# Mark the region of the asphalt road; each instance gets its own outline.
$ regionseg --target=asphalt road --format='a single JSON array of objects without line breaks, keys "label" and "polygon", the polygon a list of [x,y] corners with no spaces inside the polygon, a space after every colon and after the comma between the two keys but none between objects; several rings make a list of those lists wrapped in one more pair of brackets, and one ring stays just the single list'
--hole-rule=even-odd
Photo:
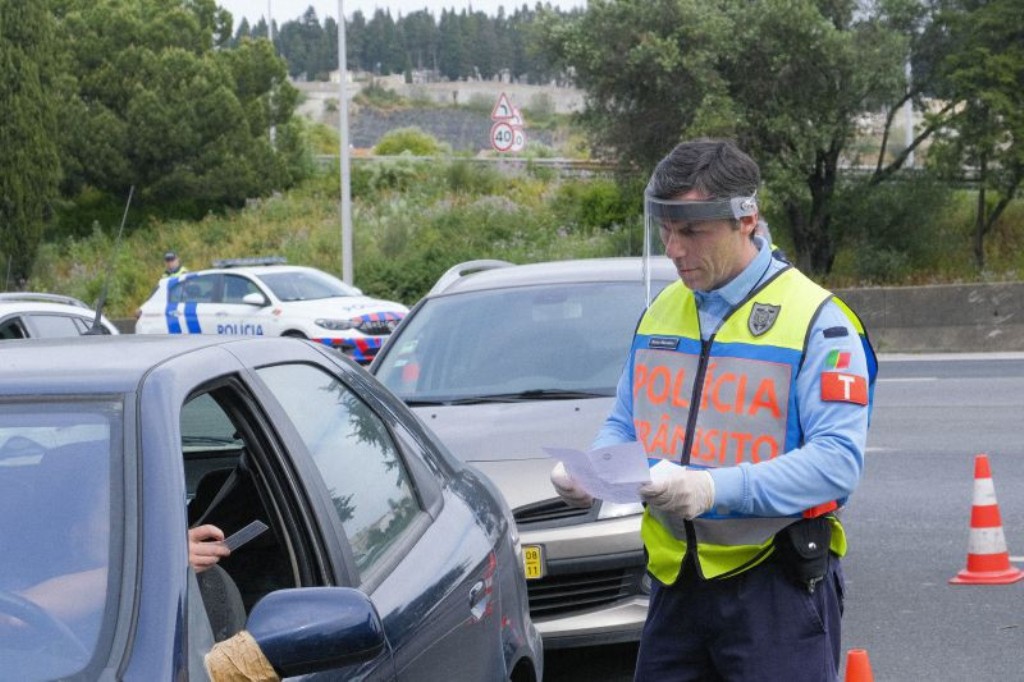
[{"label": "asphalt road", "polygon": [[[844,513],[851,549],[844,563],[847,586],[842,649],[866,648],[876,682],[928,681],[933,682],[1003,682],[1024,680],[1024,581],[1009,585],[950,585],[948,581],[966,566],[976,454],[988,455],[1011,565],[1024,569],[1024,354],[1006,354],[919,356],[883,355],[863,480]],[[631,681],[636,646],[622,645],[546,653],[546,682]]]}]

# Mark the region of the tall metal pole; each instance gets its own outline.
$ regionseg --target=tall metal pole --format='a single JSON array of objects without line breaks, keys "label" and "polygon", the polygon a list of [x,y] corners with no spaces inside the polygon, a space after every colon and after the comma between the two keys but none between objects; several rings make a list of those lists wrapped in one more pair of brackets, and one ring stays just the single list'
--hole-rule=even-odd
[{"label": "tall metal pole", "polygon": [[268,10],[267,20],[268,36],[275,54],[277,53],[275,44],[274,40],[273,29],[272,10],[271,5],[271,0],[268,0],[267,6]]},{"label": "tall metal pole", "polygon": [[340,206],[342,265],[342,276],[344,283],[353,284],[352,227],[350,183],[349,135],[348,112],[346,51],[346,25],[343,10],[343,0],[338,0],[338,57],[339,79],[339,124],[340,168]]},{"label": "tall metal pole", "polygon": [[[910,147],[914,139],[914,126],[913,103],[909,98],[904,107],[905,125],[905,146]],[[909,56],[905,63],[905,74],[908,91],[912,86],[912,68]],[[914,152],[910,151],[906,161],[909,168],[915,168],[915,161]]]}]

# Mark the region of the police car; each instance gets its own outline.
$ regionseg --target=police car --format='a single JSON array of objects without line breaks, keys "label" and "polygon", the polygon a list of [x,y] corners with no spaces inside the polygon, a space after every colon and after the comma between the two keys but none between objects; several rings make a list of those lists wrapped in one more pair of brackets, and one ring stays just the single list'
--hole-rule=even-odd
[{"label": "police car", "polygon": [[215,260],[213,268],[161,279],[153,293],[138,311],[135,332],[139,334],[203,334],[265,336],[291,336],[311,339],[333,347],[361,363],[368,363],[408,311],[407,307],[399,303],[372,298],[328,273],[310,267],[287,265],[283,258]]},{"label": "police car", "polygon": [[26,292],[0,293],[0,340],[28,338],[46,338],[73,337],[88,334],[118,334],[117,328],[106,318],[101,316],[98,326],[94,324],[96,313],[82,301],[74,297],[48,293]]}]

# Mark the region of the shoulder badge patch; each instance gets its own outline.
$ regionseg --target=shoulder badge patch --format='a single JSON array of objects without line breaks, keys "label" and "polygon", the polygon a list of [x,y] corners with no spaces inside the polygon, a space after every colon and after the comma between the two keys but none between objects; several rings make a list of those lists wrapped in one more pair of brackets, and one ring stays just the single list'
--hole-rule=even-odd
[{"label": "shoulder badge patch", "polygon": [[759,336],[768,331],[776,321],[781,310],[781,306],[776,305],[764,304],[755,302],[748,318],[748,328],[752,335]]}]

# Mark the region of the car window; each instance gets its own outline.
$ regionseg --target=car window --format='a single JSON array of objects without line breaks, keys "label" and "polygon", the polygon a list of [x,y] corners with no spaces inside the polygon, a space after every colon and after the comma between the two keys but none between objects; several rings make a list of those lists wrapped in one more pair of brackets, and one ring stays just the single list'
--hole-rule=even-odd
[{"label": "car window", "polygon": [[[217,570],[199,572],[198,584],[215,640],[220,641],[239,632],[253,606],[271,591],[284,588],[324,584],[323,566],[314,559],[310,529],[298,520],[307,517],[296,510],[299,503],[285,483],[289,478],[287,465],[273,444],[274,438],[247,391],[235,380],[225,379],[194,394],[182,407],[180,419],[182,450],[186,489],[188,527],[212,524],[229,536],[257,520],[269,528],[219,562]],[[225,597],[236,590],[241,602]],[[233,587],[225,591],[224,582]]]},{"label": "car window", "polygon": [[83,332],[80,322],[76,324],[77,317],[66,315],[34,313],[27,316],[38,337],[43,338],[56,338],[80,336]]},{"label": "car window", "polygon": [[[94,326],[94,319],[75,316],[72,318],[77,329],[80,335],[85,335],[91,333]],[[105,335],[110,335],[111,333],[107,327],[101,323],[102,324],[96,325],[96,334]]]},{"label": "car window", "polygon": [[509,288],[438,297],[427,301],[412,318],[407,318],[391,342],[385,358],[374,369],[376,376],[405,400],[443,400],[532,391],[568,390],[613,396],[643,305],[643,289],[635,282],[596,282]]},{"label": "car window", "polygon": [[45,672],[47,678],[65,678],[88,668],[92,657],[101,668],[111,619],[117,607],[117,591],[110,588],[121,576],[108,568],[122,565],[114,551],[121,546],[119,517],[121,506],[120,488],[115,485],[121,451],[121,402],[106,400],[56,401],[0,403],[0,536],[4,541],[0,557],[0,630],[0,669],[13,679],[25,679],[17,671]]},{"label": "car window", "polygon": [[243,303],[243,299],[246,295],[255,293],[263,295],[261,290],[248,278],[236,275],[224,275],[224,284],[223,303],[238,304]]},{"label": "car window", "polygon": [[342,281],[326,273],[316,270],[296,270],[292,271],[259,273],[258,277],[264,284],[268,286],[277,298],[284,301],[314,300],[335,297],[356,296],[359,292]]},{"label": "car window", "polygon": [[414,491],[409,471],[386,424],[366,403],[337,378],[314,366],[292,364],[267,367],[258,370],[259,375],[269,386],[292,420],[311,454],[329,492],[337,515],[348,537],[360,576],[365,576],[403,536],[403,532],[424,509]]},{"label": "car window", "polygon": [[171,281],[168,286],[168,303],[207,303],[216,301],[216,288],[221,275],[212,274],[193,276]]},{"label": "car window", "polygon": [[27,335],[19,318],[15,317],[0,322],[0,340],[17,339],[26,338]]}]

